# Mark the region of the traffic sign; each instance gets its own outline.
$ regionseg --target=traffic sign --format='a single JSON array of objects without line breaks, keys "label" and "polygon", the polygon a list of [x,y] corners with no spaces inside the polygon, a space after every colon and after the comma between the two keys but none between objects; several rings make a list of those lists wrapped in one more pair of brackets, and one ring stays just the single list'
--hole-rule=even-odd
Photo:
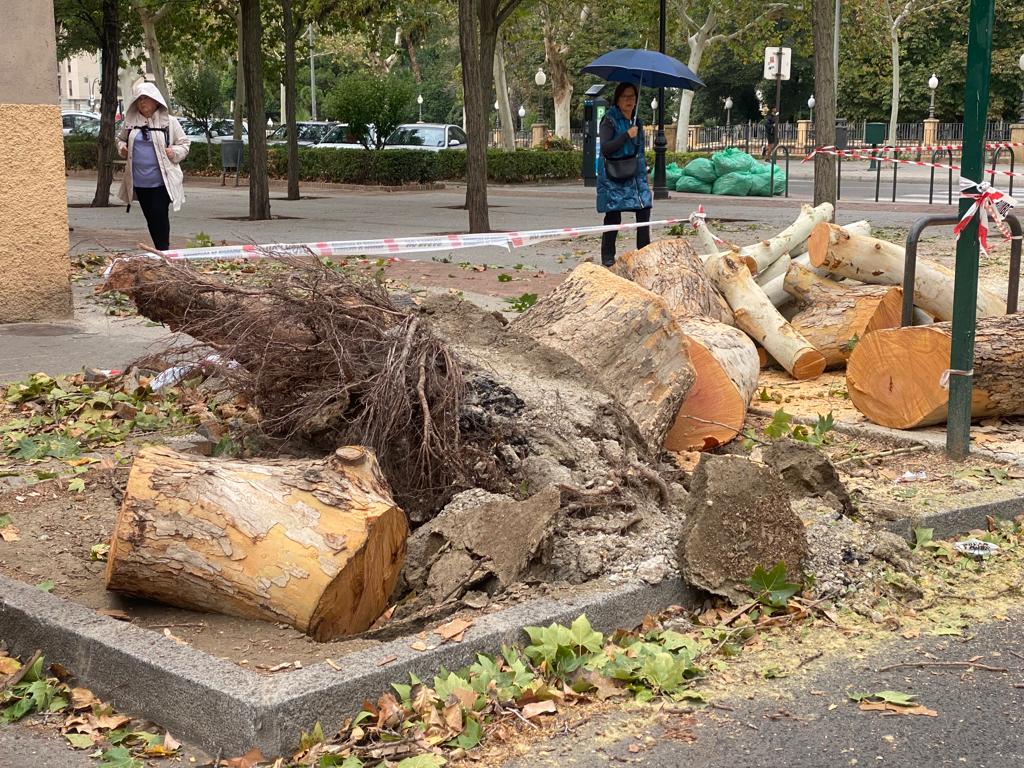
[{"label": "traffic sign", "polygon": [[790,77],[792,54],[791,48],[774,46],[765,48],[763,77],[767,80],[772,80],[777,79],[788,81]]}]

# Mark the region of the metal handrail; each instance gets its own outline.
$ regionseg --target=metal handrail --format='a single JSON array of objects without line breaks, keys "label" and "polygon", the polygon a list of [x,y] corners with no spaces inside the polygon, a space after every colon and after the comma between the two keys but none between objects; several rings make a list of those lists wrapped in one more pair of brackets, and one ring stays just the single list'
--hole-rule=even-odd
[{"label": "metal handrail", "polygon": [[[1010,158],[1010,165],[1009,172],[1013,175],[1015,165],[1015,154],[1012,148],[1006,147],[997,147],[992,154],[992,163],[990,173],[990,185],[995,185],[996,166],[1001,155],[1004,151],[1008,151]],[[1013,192],[1013,184],[1014,176],[1010,174],[1009,179],[1009,188],[1007,194],[1012,196]]]},{"label": "metal handrail", "polygon": [[[903,296],[901,320],[901,327],[912,325],[914,305],[914,288],[916,281],[916,266],[918,242],[923,231],[930,226],[955,225],[960,221],[959,216],[947,216],[927,216],[916,221],[908,233],[906,243],[903,283]],[[1007,314],[1017,313],[1022,247],[1022,227],[1019,219],[1013,215],[1009,215],[1004,218],[1012,233],[1011,250],[1009,268],[1007,300]]]},{"label": "metal handrail", "polygon": [[[949,161],[948,166],[953,166],[953,155],[952,150],[947,149],[943,150],[937,150],[933,151],[931,159],[932,166],[930,170],[929,205],[933,203],[933,197],[935,173],[935,164],[940,154],[946,154]],[[949,173],[948,204],[952,205],[953,177],[953,172],[951,167]]]},{"label": "metal handrail", "polygon": [[771,160],[770,171],[769,198],[774,197],[774,171],[777,164],[777,155],[779,151],[783,151],[785,156],[785,170],[784,197],[788,198],[789,190],[790,154],[789,148],[781,144],[777,144],[774,148],[770,156]]}]

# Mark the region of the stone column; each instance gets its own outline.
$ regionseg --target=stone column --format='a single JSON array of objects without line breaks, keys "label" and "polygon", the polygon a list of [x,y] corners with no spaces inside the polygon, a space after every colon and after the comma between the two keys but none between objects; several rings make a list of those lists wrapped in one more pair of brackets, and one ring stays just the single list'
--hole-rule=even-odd
[{"label": "stone column", "polygon": [[547,123],[532,123],[531,147],[535,147],[542,146],[547,135],[548,128]]},{"label": "stone column", "polygon": [[928,146],[933,146],[938,144],[938,128],[939,120],[934,118],[926,118],[923,122],[923,145]]},{"label": "stone column", "polygon": [[[1010,141],[1013,143],[1024,143],[1024,123],[1019,123],[1010,125]],[[1015,171],[1024,171],[1024,147],[1012,147],[1015,160]]]},{"label": "stone column", "polygon": [[809,120],[797,120],[796,152],[802,154],[810,150],[811,138],[811,130],[812,122]]},{"label": "stone column", "polygon": [[9,75],[0,78],[0,121],[4,134],[0,144],[0,276],[0,322],[35,321],[71,318],[72,314],[66,184],[61,119],[55,75],[57,70],[54,14],[51,0],[5,0],[4,22],[0,27],[0,71]]},{"label": "stone column", "polygon": [[[667,152],[676,152],[676,132],[677,128],[676,123],[669,123],[664,126],[665,135],[667,144],[666,149]],[[653,140],[657,130],[657,126],[655,122],[650,128],[650,135],[648,138],[648,145],[653,147]]]}]

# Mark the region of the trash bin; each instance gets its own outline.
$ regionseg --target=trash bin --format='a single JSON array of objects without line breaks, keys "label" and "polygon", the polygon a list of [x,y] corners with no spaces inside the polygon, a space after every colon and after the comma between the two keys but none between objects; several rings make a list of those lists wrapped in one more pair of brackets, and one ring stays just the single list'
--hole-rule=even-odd
[{"label": "trash bin", "polygon": [[239,173],[243,162],[244,152],[244,142],[237,140],[226,140],[220,143],[221,150],[222,172],[222,186],[225,185],[226,176],[229,171],[233,170],[235,174],[235,186],[239,186]]},{"label": "trash bin", "polygon": [[583,145],[582,175],[585,187],[595,187],[597,182],[597,166],[600,151],[599,126],[608,105],[607,100],[599,96],[600,92],[605,88],[606,84],[596,84],[588,89],[584,95],[584,122]]},{"label": "trash bin", "polygon": [[843,118],[837,118],[835,132],[835,147],[839,150],[846,150],[848,147],[848,126],[847,119]]}]

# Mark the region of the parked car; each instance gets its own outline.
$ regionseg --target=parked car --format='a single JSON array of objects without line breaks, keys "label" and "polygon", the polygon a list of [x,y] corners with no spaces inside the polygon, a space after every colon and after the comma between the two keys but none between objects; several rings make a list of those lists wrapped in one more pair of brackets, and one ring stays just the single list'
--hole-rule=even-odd
[{"label": "parked car", "polygon": [[387,140],[385,149],[419,149],[429,151],[439,151],[443,149],[467,149],[467,135],[460,126],[448,124],[415,123],[400,125]]},{"label": "parked car", "polygon": [[94,126],[96,136],[98,133],[101,116],[97,113],[92,112],[68,110],[62,112],[62,127],[63,135],[66,136],[76,133],[84,133],[88,134]]},{"label": "parked car", "polygon": [[[213,122],[210,127],[211,143],[218,144],[226,140],[232,140],[234,133],[234,120],[222,119]],[[206,135],[201,124],[181,118],[180,122],[184,131],[192,143],[207,143]],[[243,122],[241,140],[246,145],[249,139],[246,125]]]},{"label": "parked car", "polygon": [[[357,140],[350,132],[348,124],[341,123],[334,126],[324,137],[320,142],[315,145],[318,148],[345,149],[365,149],[364,145]],[[372,148],[376,139],[375,131],[373,126],[369,126],[369,135],[368,142]]]},{"label": "parked car", "polygon": [[[337,123],[317,121],[296,122],[296,129],[299,146],[309,147],[318,144]],[[282,145],[287,143],[287,124],[282,124],[268,136],[267,145]]]}]

